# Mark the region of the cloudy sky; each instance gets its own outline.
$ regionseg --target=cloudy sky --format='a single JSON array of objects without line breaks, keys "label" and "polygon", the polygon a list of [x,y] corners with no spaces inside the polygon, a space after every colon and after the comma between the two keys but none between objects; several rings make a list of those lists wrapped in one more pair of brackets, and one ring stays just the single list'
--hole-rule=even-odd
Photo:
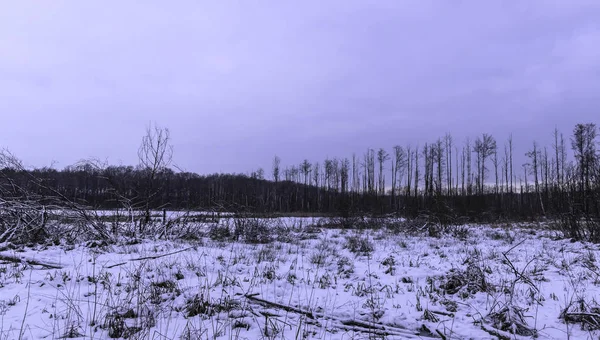
[{"label": "cloudy sky", "polygon": [[280,155],[283,165],[333,157],[344,157],[373,148],[430,142],[450,131],[458,142],[485,132],[495,135],[501,145],[511,132],[524,153],[534,139],[549,146],[554,126],[569,135],[575,122],[600,122],[600,0],[479,1],[411,0],[195,1],[0,1],[0,147],[7,147],[30,165],[63,167],[90,156],[114,163],[136,164],[137,148],[147,124],[152,121],[171,130],[177,165],[194,172],[246,172],[260,167],[269,168],[274,155]]}]

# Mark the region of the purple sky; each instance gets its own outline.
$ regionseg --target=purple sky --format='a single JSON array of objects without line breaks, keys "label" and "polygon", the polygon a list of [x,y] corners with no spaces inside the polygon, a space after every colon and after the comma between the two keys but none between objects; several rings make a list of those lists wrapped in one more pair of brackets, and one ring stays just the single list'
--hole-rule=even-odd
[{"label": "purple sky", "polygon": [[268,171],[274,154],[280,156],[284,166],[306,159],[320,162],[326,157],[350,157],[353,151],[361,154],[367,149],[430,142],[450,131],[460,143],[468,136],[473,138],[483,132],[494,134],[501,146],[512,131],[521,156],[535,140],[549,147],[555,125],[568,136],[576,122],[600,122],[600,0],[481,1],[369,0],[289,1],[17,1],[3,2],[0,12],[0,147],[7,147],[30,165],[63,167],[84,158],[97,157],[113,163],[136,164],[137,147],[149,121],[171,129],[175,151],[174,162],[184,169],[197,172],[246,172],[263,166]]}]

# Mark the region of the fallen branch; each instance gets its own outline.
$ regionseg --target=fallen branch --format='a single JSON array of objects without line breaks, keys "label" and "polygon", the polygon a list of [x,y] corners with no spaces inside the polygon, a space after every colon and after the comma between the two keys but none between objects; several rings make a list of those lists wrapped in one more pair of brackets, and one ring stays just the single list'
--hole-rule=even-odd
[{"label": "fallen branch", "polygon": [[312,312],[303,310],[298,308],[273,302],[259,298],[254,295],[249,294],[245,294],[247,295],[243,295],[248,299],[254,301],[267,306],[282,309],[286,311],[304,315],[311,319],[315,319],[315,317]]},{"label": "fallen branch", "polygon": [[600,314],[596,313],[588,312],[570,312],[568,313],[564,313],[564,317],[565,321],[570,322],[580,322],[588,325],[594,329],[600,328]]},{"label": "fallen branch", "polygon": [[173,252],[159,255],[143,257],[131,259],[125,262],[123,262],[111,265],[106,267],[108,269],[127,264],[127,263],[136,261],[149,260],[159,259],[160,258],[173,255],[193,249],[195,247],[190,247],[183,249]]},{"label": "fallen branch", "polygon": [[453,317],[455,316],[454,313],[445,312],[443,311],[433,310],[429,309],[430,312],[436,314],[449,317]]},{"label": "fallen branch", "polygon": [[493,336],[497,337],[498,339],[505,340],[511,340],[513,336],[509,333],[484,325],[481,326],[481,329],[486,332]]},{"label": "fallen branch", "polygon": [[274,302],[257,297],[256,294],[246,294],[245,297],[249,300],[260,304],[264,306],[281,309],[290,312],[303,315],[312,320],[324,319],[333,321],[338,324],[329,324],[343,330],[359,332],[384,336],[399,336],[406,339],[416,339],[424,337],[424,336],[406,329],[386,325],[376,322],[368,322],[351,319],[343,319],[330,315],[308,311],[295,307]]},{"label": "fallen branch", "polygon": [[41,266],[45,268],[52,269],[62,269],[62,266],[60,266],[56,264],[45,263],[37,261],[33,259],[22,258],[15,256],[4,254],[0,254],[0,261],[5,261],[13,263],[24,263],[33,266]]},{"label": "fallen branch", "polygon": [[600,319],[600,314],[595,313],[579,312],[568,312],[570,313],[565,313],[565,316],[568,317],[592,317]]}]

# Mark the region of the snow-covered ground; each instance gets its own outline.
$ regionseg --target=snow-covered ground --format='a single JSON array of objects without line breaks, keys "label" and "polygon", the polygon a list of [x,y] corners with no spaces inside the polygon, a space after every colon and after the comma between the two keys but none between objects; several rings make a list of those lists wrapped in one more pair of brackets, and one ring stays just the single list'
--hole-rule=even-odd
[{"label": "snow-covered ground", "polygon": [[262,221],[269,229],[268,237],[276,240],[263,244],[251,244],[230,239],[206,228],[197,240],[182,241],[146,240],[140,243],[60,245],[20,249],[4,249],[0,255],[55,265],[60,269],[0,260],[0,339],[74,338],[191,339],[396,339],[429,338],[464,339],[526,338],[559,339],[598,339],[600,331],[592,330],[594,322],[600,322],[600,262],[600,248],[596,245],[554,239],[553,232],[526,227],[463,226],[431,236],[426,231],[419,234],[392,233],[385,228],[377,230],[344,230],[313,227],[310,219],[281,219]]}]

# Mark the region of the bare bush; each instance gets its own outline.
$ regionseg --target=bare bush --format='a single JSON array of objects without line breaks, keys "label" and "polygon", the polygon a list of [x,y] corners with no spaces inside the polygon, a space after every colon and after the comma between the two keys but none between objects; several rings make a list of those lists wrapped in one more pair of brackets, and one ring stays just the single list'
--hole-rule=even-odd
[{"label": "bare bush", "polygon": [[560,316],[561,319],[568,323],[577,323],[581,325],[583,329],[588,330],[596,330],[600,329],[600,305],[593,303],[588,303],[582,299],[573,303],[572,303],[566,308],[562,312]]},{"label": "bare bush", "polygon": [[346,248],[351,252],[357,255],[367,255],[374,251],[374,246],[367,236],[359,235],[355,235],[346,237]]},{"label": "bare bush", "polygon": [[246,243],[259,244],[269,243],[273,241],[272,229],[270,228],[267,220],[259,218],[251,217],[249,218],[234,218],[234,237]]},{"label": "bare bush", "polygon": [[219,224],[215,224],[210,226],[208,231],[208,235],[212,240],[219,241],[226,241],[230,239],[231,239],[232,235],[231,231],[228,225]]},{"label": "bare bush", "polygon": [[[78,238],[91,239],[111,239],[107,226],[97,217],[97,213],[87,207],[69,199],[26,170],[20,160],[7,150],[0,150],[0,244],[15,243],[19,244],[42,243],[51,240],[57,240],[63,237],[70,239]],[[11,172],[17,172],[25,174],[28,178],[30,188],[25,188],[16,184],[9,174]],[[41,195],[36,192],[48,192],[52,194]]]},{"label": "bare bush", "polygon": [[591,217],[586,215],[582,216],[574,212],[566,214],[562,214],[559,220],[551,224],[555,229],[563,233],[563,236],[569,238],[576,240],[583,240],[595,243],[600,243],[600,219]]},{"label": "bare bush", "polygon": [[497,329],[514,335],[527,336],[535,336],[537,332],[528,325],[524,315],[525,309],[512,305],[506,305],[498,311],[490,313],[485,319],[485,321],[491,323],[492,326]]}]

